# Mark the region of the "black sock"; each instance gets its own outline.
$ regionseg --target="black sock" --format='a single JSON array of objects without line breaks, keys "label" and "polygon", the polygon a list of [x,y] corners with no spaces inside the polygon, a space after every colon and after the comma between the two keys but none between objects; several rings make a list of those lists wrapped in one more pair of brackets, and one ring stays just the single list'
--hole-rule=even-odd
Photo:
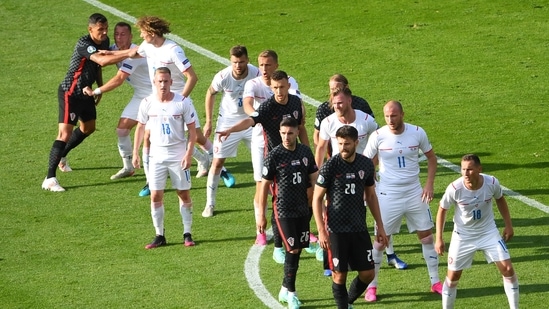
[{"label": "black sock", "polygon": [[348,293],[345,284],[337,284],[334,282],[332,282],[332,290],[335,301],[338,308],[339,309],[347,309],[349,304]]},{"label": "black sock", "polygon": [[84,134],[80,129],[81,128],[76,128],[72,133],[70,138],[66,145],[62,155],[60,156],[62,157],[66,157],[70,151],[79,145],[83,140],[89,136],[89,135]]},{"label": "black sock", "polygon": [[358,298],[359,298],[366,289],[368,285],[368,284],[361,281],[358,276],[351,282],[349,290],[349,304],[351,304]]},{"label": "black sock", "polygon": [[60,161],[61,157],[62,157],[61,154],[64,150],[66,146],[66,142],[59,140],[55,140],[50,151],[49,157],[48,168],[47,178],[56,177],[56,170]]},{"label": "black sock", "polygon": [[280,248],[283,247],[282,242],[276,221],[274,216],[274,212],[273,212],[271,217],[271,221],[273,234],[273,239],[274,247]]},{"label": "black sock", "polygon": [[294,254],[287,251],[285,257],[284,269],[284,273],[283,286],[287,288],[291,292],[295,292],[295,288],[296,276],[299,265],[299,261],[301,252]]}]

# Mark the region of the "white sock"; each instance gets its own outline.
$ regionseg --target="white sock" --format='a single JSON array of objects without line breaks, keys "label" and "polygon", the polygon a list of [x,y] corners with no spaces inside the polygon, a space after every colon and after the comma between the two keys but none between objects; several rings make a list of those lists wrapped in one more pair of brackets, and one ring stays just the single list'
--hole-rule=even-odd
[{"label": "white sock", "polygon": [[510,309],[515,309],[519,308],[519,285],[518,280],[516,274],[511,277],[503,277],[504,290],[508,299]]},{"label": "white sock", "polygon": [[446,278],[443,285],[442,292],[442,308],[445,309],[453,309],[454,307],[455,301],[457,294],[457,289],[458,281],[450,281],[446,276]]},{"label": "white sock", "polygon": [[142,152],[142,156],[143,166],[144,171],[148,184],[148,180],[149,162],[149,148],[143,148]]},{"label": "white sock", "polygon": [[164,207],[162,202],[151,202],[151,214],[153,225],[154,226],[156,235],[164,235]]},{"label": "white sock", "polygon": [[206,153],[211,156],[213,155],[213,145],[209,139],[207,139],[205,144],[204,145],[200,145],[200,148]]},{"label": "white sock", "polygon": [[[208,161],[208,155],[203,153],[195,146],[194,149],[193,154],[193,158],[199,163],[203,163]],[[209,168],[208,166],[207,168]]]},{"label": "white sock", "polygon": [[193,206],[192,202],[190,203],[184,203],[180,204],[180,211],[184,228],[184,234],[187,233],[191,233],[192,229],[192,206]]},{"label": "white sock", "polygon": [[129,170],[133,170],[132,159],[132,145],[130,135],[129,137],[130,130],[126,129],[117,129],[118,141],[118,149],[123,161],[124,169]]},{"label": "white sock", "polygon": [[430,235],[420,240],[422,244],[422,252],[427,266],[431,284],[432,285],[440,281],[438,271],[438,263],[439,265],[438,255],[436,252],[434,246],[433,237],[434,236]]},{"label": "white sock", "polygon": [[378,282],[378,276],[381,265],[381,264],[383,257],[383,249],[381,244],[376,241],[374,241],[373,249],[372,252],[375,268],[375,274],[374,278],[370,283],[367,288],[377,288]]},{"label": "white sock", "polygon": [[394,254],[393,239],[392,234],[390,238],[389,236],[389,242],[387,246],[386,245],[386,249],[385,251],[387,255],[389,255]]},{"label": "white sock", "polygon": [[215,174],[211,172],[209,174],[208,172],[207,187],[206,206],[215,206],[216,202],[216,195],[220,180],[220,174],[213,175]]}]

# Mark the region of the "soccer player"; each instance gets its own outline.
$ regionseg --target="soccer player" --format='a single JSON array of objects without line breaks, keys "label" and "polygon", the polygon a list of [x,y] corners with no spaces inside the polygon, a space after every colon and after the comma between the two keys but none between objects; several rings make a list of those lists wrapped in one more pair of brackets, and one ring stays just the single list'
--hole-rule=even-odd
[{"label": "soccer player", "polygon": [[[267,153],[282,142],[279,131],[279,125],[281,120],[286,117],[293,117],[297,119],[299,124],[299,138],[301,143],[309,147],[309,142],[307,132],[305,128],[305,109],[299,97],[288,92],[291,86],[288,75],[283,71],[275,71],[271,74],[270,81],[270,86],[271,90],[274,94],[268,99],[259,105],[255,111],[251,112],[249,117],[241,121],[225,131],[218,132],[218,139],[222,140],[227,137],[232,133],[242,131],[258,124],[262,124],[263,132],[262,134]],[[274,244],[273,258],[279,263],[284,263],[284,251],[281,240],[276,229],[276,224],[273,224]],[[266,239],[265,234],[258,231],[258,235],[255,242],[260,245],[266,245]],[[256,194],[254,198],[254,203],[258,197],[259,185],[256,185]],[[258,155],[252,156],[252,160],[255,159],[262,163],[263,157],[259,160]],[[257,140],[252,140],[253,145],[259,148]],[[256,160],[254,163],[254,179],[256,172]],[[256,82],[256,78],[246,83]],[[260,62],[260,68],[266,64]],[[257,151],[259,149],[253,149],[252,145],[252,152]],[[259,218],[256,212],[256,223]]]},{"label": "soccer player", "polygon": [[[461,163],[461,177],[451,183],[447,188],[441,200],[436,221],[436,240],[435,249],[439,255],[443,256],[445,249],[443,234],[447,211],[454,205],[455,209],[453,219],[454,225],[448,253],[448,267],[447,276],[442,289],[442,309],[450,309],[454,308],[458,285],[463,269],[470,268],[476,251],[482,251],[487,261],[494,262],[503,277],[503,286],[511,309],[519,308],[519,285],[506,244],[514,235],[509,208],[497,178],[483,173],[480,158],[472,153],[462,156]],[[495,200],[505,226],[501,236],[494,221],[493,200]]]},{"label": "soccer player", "polygon": [[[216,132],[224,130],[238,122],[248,117],[243,108],[243,96],[244,86],[247,81],[258,76],[259,72],[258,68],[250,64],[246,47],[238,45],[230,48],[230,57],[231,65],[216,74],[206,94],[205,100],[206,120],[204,127],[204,135],[209,138],[212,132],[212,116],[214,112],[214,105],[217,93],[222,92],[222,97],[217,120]],[[234,178],[223,167],[226,158],[231,157],[236,157],[239,143],[243,141],[249,149],[251,146],[252,132],[252,128],[248,129],[233,135],[221,143],[218,139],[214,139],[214,148],[213,161],[208,175],[207,186],[207,194],[206,205],[202,215],[204,217],[209,217],[213,216],[213,212],[216,202],[215,198],[220,179],[222,178],[226,186],[230,187],[234,186]]]},{"label": "soccer player", "polygon": [[[146,16],[138,19],[136,24],[141,33],[141,38],[145,41],[139,46],[138,54],[143,57],[146,57],[149,68],[150,79],[154,80],[154,72],[156,68],[164,66],[169,68],[172,72],[173,84],[172,91],[180,93],[183,97],[189,97],[197,82],[198,78],[189,60],[180,46],[171,40],[167,39],[164,35],[171,32],[168,22],[160,18],[152,16]],[[213,155],[212,143],[205,137],[200,127],[199,120],[197,116],[196,128],[197,136],[197,142],[206,154],[201,153],[198,149],[194,149],[193,157],[198,161],[198,168],[197,177],[202,177],[207,175],[210,162],[210,155]]]},{"label": "soccer player", "polygon": [[[386,244],[387,240],[375,191],[374,166],[371,160],[356,152],[358,144],[358,130],[348,124],[339,128],[336,133],[339,153],[333,156],[321,167],[314,191],[312,205],[318,232],[318,237],[321,248],[328,251],[328,260],[332,273],[332,291],[337,307],[341,309],[352,308],[352,304],[363,293],[367,286],[374,279],[374,261],[372,257],[372,245],[366,224],[366,209],[363,202],[366,202],[376,223],[376,242],[380,244]],[[346,283],[349,266],[359,274],[353,280],[348,291],[346,287]],[[327,205],[324,211],[324,195],[327,195]]]},{"label": "soccer player", "polygon": [[[376,191],[378,195],[382,218],[388,236],[399,232],[403,217],[405,216],[409,232],[415,231],[422,246],[422,251],[428,270],[432,292],[441,294],[442,286],[439,280],[438,269],[438,256],[435,250],[432,232],[433,222],[429,205],[433,198],[433,192],[434,180],[437,167],[437,159],[426,133],[421,127],[404,122],[404,113],[401,103],[397,101],[390,101],[385,104],[383,111],[386,124],[371,135],[364,152],[365,156],[372,159],[375,165],[379,165],[379,180]],[[369,286],[365,295],[365,300],[369,302],[377,301],[377,279],[383,254],[384,245],[374,241],[373,255],[375,263],[376,277]],[[422,189],[419,177],[419,150],[423,151],[428,163],[427,172],[427,181]]]},{"label": "soccer player", "polygon": [[[97,93],[92,97],[85,94],[96,82],[99,87],[103,84],[101,67],[119,62],[124,59],[135,55],[137,49],[130,49],[122,51],[107,51],[109,47],[108,28],[107,18],[103,14],[95,13],[88,18],[88,34],[80,38],[76,44],[69,65],[68,71],[58,90],[59,114],[58,136],[54,142],[50,151],[47,175],[42,184],[41,188],[54,192],[66,191],[59,183],[56,177],[56,170],[58,166],[62,172],[72,171],[65,159],[69,152],[95,131],[96,125],[96,105],[101,101],[101,94]],[[79,121],[79,128],[73,129]]]},{"label": "soccer player", "polygon": [[[325,102],[318,106],[316,113],[314,127],[314,134],[313,136],[315,147],[318,143],[319,133],[321,124],[324,119],[334,113],[334,108],[329,99]],[[349,84],[348,80],[344,75],[340,74],[336,74],[331,76],[329,80],[329,84],[330,94],[336,89],[343,88],[349,88]],[[358,110],[375,117],[373,112],[367,101],[363,98],[355,95],[352,95],[351,105],[353,109]],[[329,155],[331,152],[330,147],[328,153]]]},{"label": "soccer player", "polygon": [[[133,88],[134,93],[130,101],[124,109],[119,120],[116,130],[118,138],[118,147],[123,163],[123,168],[115,174],[111,176],[111,180],[128,177],[134,175],[134,168],[132,164],[132,153],[133,149],[130,136],[130,132],[137,124],[137,116],[140,102],[152,93],[152,87],[148,72],[147,62],[145,58],[127,58],[117,64],[118,70],[115,76],[106,83],[92,91],[90,89],[86,94],[92,96],[96,94],[106,93],[120,86],[126,81]],[[132,43],[132,28],[127,22],[120,22],[115,25],[114,32],[115,43],[110,48],[110,50],[125,50],[138,47],[138,45]]]},{"label": "soccer player", "polygon": [[[151,215],[156,234],[155,239],[144,248],[151,249],[167,244],[164,234],[164,191],[168,174],[171,180],[172,186],[176,189],[179,200],[179,207],[184,228],[183,237],[185,246],[195,246],[191,235],[192,221],[192,202],[190,194],[191,184],[190,168],[192,159],[192,152],[196,138],[195,124],[196,120],[196,112],[191,100],[177,93],[170,91],[172,80],[170,70],[166,67],[156,68],[154,83],[155,89],[154,93],[142,101],[139,108],[138,119],[134,140],[133,158],[132,162],[135,168],[139,168],[139,148],[143,140],[145,124],[150,133],[149,184],[151,192]],[[184,136],[187,127],[188,139]]]},{"label": "soccer player", "polygon": [[299,122],[293,117],[285,117],[280,123],[280,135],[283,142],[270,151],[264,161],[263,180],[261,185],[259,214],[260,220],[257,227],[261,232],[265,232],[266,224],[265,212],[268,193],[272,186],[273,195],[272,201],[274,217],[286,249],[284,265],[284,275],[281,289],[279,293],[279,301],[288,303],[288,308],[299,308],[301,304],[297,297],[295,285],[301,250],[309,247],[309,235],[310,207],[313,190],[312,184],[316,182],[318,168],[314,162],[314,157],[309,147],[297,142]]}]

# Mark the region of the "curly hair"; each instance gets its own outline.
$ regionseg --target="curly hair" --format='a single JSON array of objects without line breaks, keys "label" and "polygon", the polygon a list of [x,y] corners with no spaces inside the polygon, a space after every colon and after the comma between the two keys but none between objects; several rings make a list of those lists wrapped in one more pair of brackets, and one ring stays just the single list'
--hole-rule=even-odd
[{"label": "curly hair", "polygon": [[136,25],[139,29],[148,33],[157,35],[158,36],[163,36],[171,32],[169,27],[170,23],[158,17],[152,16],[144,16],[137,19]]}]

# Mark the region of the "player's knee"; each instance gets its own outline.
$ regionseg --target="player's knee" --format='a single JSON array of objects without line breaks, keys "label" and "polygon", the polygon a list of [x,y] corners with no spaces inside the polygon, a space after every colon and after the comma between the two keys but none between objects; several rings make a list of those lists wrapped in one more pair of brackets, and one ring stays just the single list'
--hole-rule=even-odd
[{"label": "player's knee", "polygon": [[373,243],[374,250],[375,249],[379,251],[383,251],[385,248],[386,247],[385,244],[377,242],[378,241],[374,241],[374,245]]},{"label": "player's knee", "polygon": [[432,244],[433,244],[434,241],[433,236],[434,235],[430,234],[422,238],[420,238],[420,242],[425,245]]},{"label": "player's knee", "polygon": [[374,279],[375,275],[375,274],[374,270],[370,270],[366,271],[363,271],[359,272],[359,278],[363,283],[368,284]]},{"label": "player's knee", "polygon": [[130,132],[130,130],[128,129],[120,128],[116,128],[116,132],[118,137],[124,137],[129,136]]},{"label": "player's knee", "polygon": [[453,288],[457,286],[459,282],[459,278],[452,281],[453,280],[449,280],[451,279],[447,277],[445,279],[445,283],[448,287]]}]

